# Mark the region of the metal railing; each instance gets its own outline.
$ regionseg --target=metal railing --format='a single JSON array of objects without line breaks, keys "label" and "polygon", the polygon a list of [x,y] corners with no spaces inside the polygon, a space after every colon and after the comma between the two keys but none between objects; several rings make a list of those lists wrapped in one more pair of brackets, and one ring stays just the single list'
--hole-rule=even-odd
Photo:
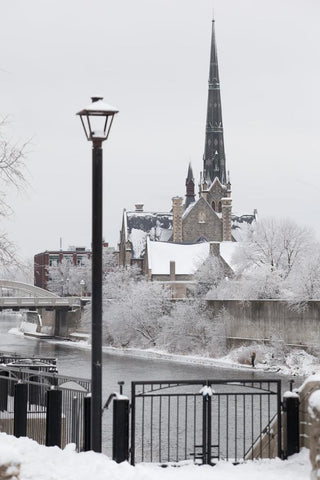
[{"label": "metal railing", "polygon": [[[252,458],[281,456],[281,380],[237,380],[233,381],[213,380],[197,381],[166,381],[132,382],[131,415],[131,463],[142,462],[150,462],[167,463],[193,459],[198,463],[212,464],[216,459],[225,459],[237,463],[247,458],[250,451]],[[272,423],[274,431],[269,430]]]},{"label": "metal railing", "polygon": [[9,434],[14,434],[14,418],[17,413],[15,402],[15,392],[17,384],[25,384],[27,388],[26,411],[27,424],[26,431],[27,436],[35,440],[41,444],[46,444],[47,395],[50,390],[55,389],[61,390],[62,394],[61,427],[61,438],[60,444],[62,447],[71,442],[76,444],[78,450],[82,449],[84,434],[84,402],[85,398],[90,391],[91,384],[90,380],[77,378],[40,371],[35,366],[28,369],[3,366],[0,370],[0,430]]}]

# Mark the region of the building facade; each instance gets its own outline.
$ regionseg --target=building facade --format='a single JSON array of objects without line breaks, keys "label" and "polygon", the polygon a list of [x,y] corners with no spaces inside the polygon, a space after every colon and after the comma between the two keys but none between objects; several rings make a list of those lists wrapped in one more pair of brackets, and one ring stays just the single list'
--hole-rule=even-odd
[{"label": "building facade", "polygon": [[59,267],[64,259],[65,260],[69,261],[71,265],[76,266],[83,266],[87,259],[91,259],[91,252],[84,247],[76,247],[66,250],[60,250],[46,251],[39,253],[34,256],[34,285],[47,290],[49,278],[49,267]]}]

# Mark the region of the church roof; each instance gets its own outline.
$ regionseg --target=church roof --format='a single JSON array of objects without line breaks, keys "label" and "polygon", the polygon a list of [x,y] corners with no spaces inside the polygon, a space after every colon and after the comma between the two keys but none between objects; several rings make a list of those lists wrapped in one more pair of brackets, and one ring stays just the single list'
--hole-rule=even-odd
[{"label": "church roof", "polygon": [[167,242],[172,235],[172,213],[160,212],[150,212],[124,211],[127,237],[128,241],[130,241],[132,246],[132,259],[142,259],[145,253],[147,236],[149,235],[152,241],[162,241]]}]

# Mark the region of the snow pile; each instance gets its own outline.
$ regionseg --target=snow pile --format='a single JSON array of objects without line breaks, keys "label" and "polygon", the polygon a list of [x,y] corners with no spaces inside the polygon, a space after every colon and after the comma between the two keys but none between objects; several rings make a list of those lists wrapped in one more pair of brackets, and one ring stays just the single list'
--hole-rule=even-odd
[{"label": "snow pile", "polygon": [[[17,438],[0,433],[0,452],[4,448],[11,449],[12,460],[20,459],[21,463],[20,480],[86,480],[90,479],[101,480],[165,480],[169,479],[180,480],[193,480],[199,477],[203,480],[253,480],[259,478],[266,480],[300,480],[309,478],[311,468],[308,459],[309,451],[305,448],[298,454],[294,455],[284,462],[279,459],[255,461],[235,466],[230,463],[220,461],[215,467],[205,466],[196,466],[187,462],[179,468],[161,468],[157,465],[145,464],[140,464],[134,467],[125,462],[121,464],[117,464],[109,459],[105,455],[88,452],[76,453],[73,444],[68,444],[63,451],[57,447],[44,447],[27,438]],[[10,459],[9,450],[7,450],[8,459]]]},{"label": "snow pile", "polygon": [[284,346],[256,344],[257,345],[243,346],[231,350],[225,357],[221,358],[221,361],[227,363],[231,366],[239,365],[245,365],[249,366],[251,363],[251,355],[253,351],[256,353],[255,365],[255,369],[265,371],[277,372],[284,375],[303,376],[303,377],[313,375],[320,372],[320,359],[302,350],[295,349],[289,350]]},{"label": "snow pile", "polygon": [[313,419],[315,419],[319,418],[320,410],[320,390],[316,390],[310,395],[309,402],[308,411],[310,415]]}]

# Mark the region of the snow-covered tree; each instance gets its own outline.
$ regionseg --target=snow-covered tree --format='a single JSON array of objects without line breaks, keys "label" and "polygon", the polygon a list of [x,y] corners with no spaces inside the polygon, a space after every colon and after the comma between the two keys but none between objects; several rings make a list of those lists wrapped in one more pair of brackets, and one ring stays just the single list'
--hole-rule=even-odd
[{"label": "snow-covered tree", "polygon": [[226,276],[225,270],[225,266],[220,258],[211,254],[207,259],[199,268],[195,274],[194,278],[196,282],[196,290],[195,292],[197,297],[202,297],[212,288],[216,288],[220,283]]},{"label": "snow-covered tree", "polygon": [[200,354],[215,357],[223,354],[225,350],[225,335],[224,320],[221,315],[214,319],[210,318],[208,312],[205,307],[205,303],[200,300],[192,299],[178,302],[172,309],[169,315],[163,319],[163,328],[158,340],[159,346],[173,353],[190,354]]},{"label": "snow-covered tree", "polygon": [[271,272],[277,270],[283,278],[287,278],[295,264],[309,252],[311,251],[315,243],[315,238],[313,232],[309,229],[305,227],[301,227],[294,222],[288,219],[281,219],[269,218],[253,223],[251,228],[245,230],[244,235],[236,252],[234,259],[238,266],[238,271],[241,273],[250,271],[257,267],[267,266]]},{"label": "snow-covered tree", "polygon": [[278,271],[270,271],[269,267],[264,265],[259,268],[257,268],[252,272],[250,272],[234,279],[224,279],[215,288],[211,289],[208,298],[213,299],[230,299],[245,300],[264,299],[285,298],[287,294],[285,287],[284,281]]},{"label": "snow-covered tree", "polygon": [[[48,267],[48,271],[49,279],[47,289],[61,296],[75,295],[76,296],[85,294],[86,295],[91,295],[91,270],[92,266],[90,258],[83,257],[80,265],[74,265],[72,260],[68,258],[64,258],[57,266],[52,266]],[[104,277],[115,268],[115,258],[112,250],[104,249],[103,254],[103,273]]]},{"label": "snow-covered tree", "polygon": [[48,290],[61,296],[80,295],[83,293],[83,287],[81,282],[84,282],[86,294],[90,294],[91,290],[91,260],[87,258],[84,258],[81,265],[74,265],[72,261],[65,257],[57,266],[48,267],[49,280],[48,281]]},{"label": "snow-covered tree", "polygon": [[[148,282],[144,279],[138,281],[132,277],[129,282],[122,284],[113,290],[118,296],[111,300],[106,299],[104,303],[104,312],[103,316],[104,320],[105,336],[106,341],[114,345],[119,346],[152,347],[156,345],[158,337],[163,326],[163,317],[168,313],[170,306],[170,292],[160,284],[155,282]],[[114,278],[113,274],[109,275]]]},{"label": "snow-covered tree", "polygon": [[312,254],[304,257],[294,266],[288,279],[288,283],[289,287],[292,292],[292,297],[294,301],[320,300],[320,245],[316,245]]}]

